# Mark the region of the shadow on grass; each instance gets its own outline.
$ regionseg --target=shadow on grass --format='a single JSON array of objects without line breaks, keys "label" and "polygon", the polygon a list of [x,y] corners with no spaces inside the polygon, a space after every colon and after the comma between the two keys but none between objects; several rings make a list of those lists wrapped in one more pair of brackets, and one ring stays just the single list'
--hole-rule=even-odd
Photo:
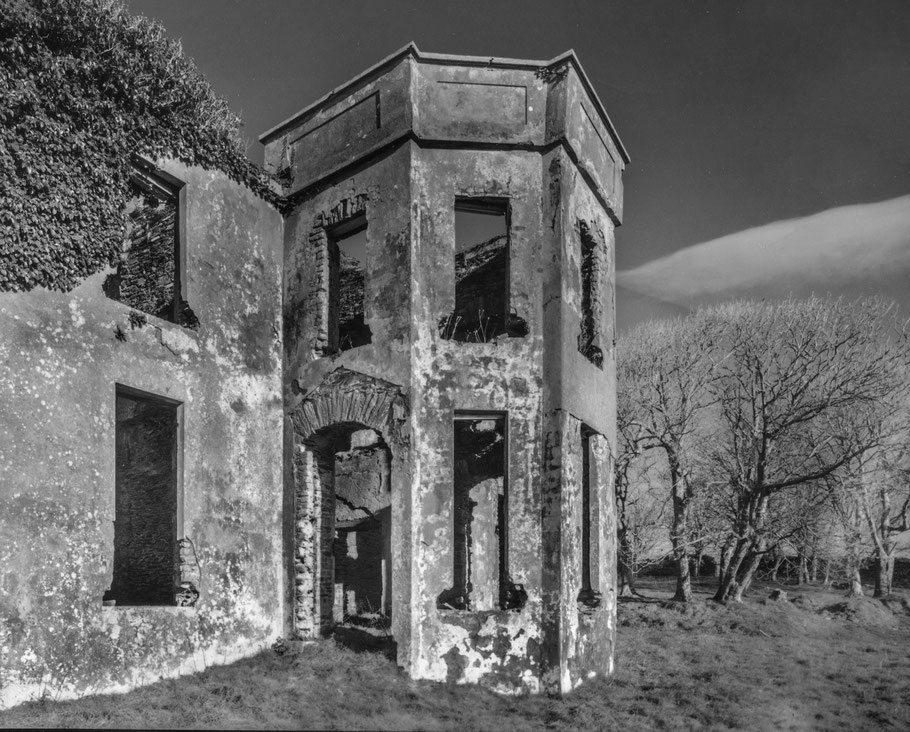
[{"label": "shadow on grass", "polygon": [[910,599],[904,592],[890,601],[895,624],[874,624],[864,611],[885,604],[871,599],[846,602],[843,596],[820,587],[802,587],[790,602],[767,600],[771,585],[756,585],[745,603],[723,606],[709,601],[710,582],[704,581],[690,604],[669,602],[672,592],[646,584],[647,595],[618,607],[615,675],[593,680],[561,698],[499,696],[482,688],[411,680],[380,649],[388,641],[355,624],[344,624],[334,638],[304,646],[298,654],[265,652],[247,660],[178,679],[162,681],[121,696],[94,696],[71,702],[35,702],[0,714],[0,727],[82,727],[227,728],[484,730],[673,729],[910,729],[910,618],[898,613]]},{"label": "shadow on grass", "polygon": [[377,632],[374,628],[358,626],[354,624],[336,625],[333,634],[335,642],[357,653],[367,652],[380,654],[389,660],[394,662],[397,658],[397,643],[389,632]]}]

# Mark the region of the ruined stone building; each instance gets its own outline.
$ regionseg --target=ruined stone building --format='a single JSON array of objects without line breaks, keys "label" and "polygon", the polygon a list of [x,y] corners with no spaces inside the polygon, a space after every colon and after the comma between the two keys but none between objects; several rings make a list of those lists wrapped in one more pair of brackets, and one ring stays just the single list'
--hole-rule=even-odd
[{"label": "ruined stone building", "polygon": [[263,135],[267,167],[281,182],[292,209],[286,218],[226,176],[168,161],[136,162],[130,236],[118,267],[87,279],[72,292],[0,293],[0,696],[8,704],[46,692],[65,697],[132,686],[253,654],[281,637],[297,640],[357,632],[394,642],[398,663],[414,678],[478,683],[507,692],[571,689],[587,677],[612,671],[615,607],[615,540],[611,482],[615,410],[613,279],[614,230],[621,218],[624,147],[573,53],[546,62],[428,55],[411,44]]}]

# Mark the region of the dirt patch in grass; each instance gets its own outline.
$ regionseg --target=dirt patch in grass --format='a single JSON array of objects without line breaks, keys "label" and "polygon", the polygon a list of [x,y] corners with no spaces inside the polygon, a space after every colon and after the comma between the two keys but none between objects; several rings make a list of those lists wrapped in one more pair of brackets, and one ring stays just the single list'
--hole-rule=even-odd
[{"label": "dirt patch in grass", "polygon": [[[874,606],[815,588],[802,588],[787,601],[765,601],[770,588],[758,587],[753,600],[728,608],[709,601],[707,586],[689,606],[669,602],[660,588],[651,589],[651,601],[621,604],[615,676],[594,681],[562,699],[542,697],[507,698],[473,687],[410,681],[383,653],[356,652],[330,641],[305,646],[300,653],[279,655],[270,651],[230,666],[212,668],[195,676],[166,681],[123,695],[95,696],[72,702],[35,702],[0,713],[0,725],[10,727],[82,727],[495,730],[596,729],[650,730],[702,729],[788,730],[793,729],[910,729],[910,616],[892,609],[908,607],[904,595],[878,606],[894,622],[883,625]],[[843,604],[858,609],[851,615],[830,608]]]}]

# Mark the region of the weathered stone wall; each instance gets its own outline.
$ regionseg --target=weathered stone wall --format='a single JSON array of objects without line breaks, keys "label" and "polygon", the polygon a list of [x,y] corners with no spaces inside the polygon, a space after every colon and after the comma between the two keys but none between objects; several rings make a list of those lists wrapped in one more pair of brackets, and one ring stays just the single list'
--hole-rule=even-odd
[{"label": "weathered stone wall", "polygon": [[[414,189],[422,191],[414,242],[416,267],[413,276],[416,286],[413,394],[415,459],[421,479],[416,503],[414,557],[420,572],[415,576],[412,673],[423,678],[481,683],[505,691],[541,689],[541,560],[544,550],[540,535],[542,441],[541,406],[545,388],[542,370],[544,346],[540,263],[550,258],[551,239],[542,234],[540,157],[534,152],[421,149],[413,166]],[[481,611],[448,610],[437,606],[438,595],[455,583],[456,503],[453,488],[453,421],[456,410],[504,414],[507,418],[505,454],[508,462],[504,527],[507,538],[505,575],[528,594],[520,609],[502,610],[497,602]],[[511,211],[510,256],[508,271],[509,307],[528,324],[526,337],[500,336],[486,343],[460,342],[441,337],[435,323],[453,308],[455,300],[455,197],[508,198]]]},{"label": "weathered stone wall", "polygon": [[606,437],[595,433],[590,438],[590,459],[591,533],[589,539],[591,588],[596,594],[595,602],[581,596],[584,552],[583,546],[582,453],[582,421],[563,411],[560,415],[561,428],[560,465],[562,490],[559,520],[562,546],[559,569],[559,594],[567,600],[560,606],[559,621],[560,668],[559,688],[566,691],[578,685],[591,673],[608,674],[612,672],[615,647],[615,523],[613,511],[612,455]]},{"label": "weathered stone wall", "polygon": [[336,508],[336,520],[342,522],[354,522],[377,518],[380,512],[390,506],[389,463],[386,447],[379,445],[370,445],[336,453],[335,460],[335,489],[338,500]]},{"label": "weathered stone wall", "polygon": [[[283,632],[284,606],[281,528],[281,468],[282,452],[280,287],[281,277],[281,217],[253,194],[219,174],[167,162],[164,169],[186,183],[187,220],[185,296],[200,318],[197,332],[152,316],[131,326],[129,306],[103,295],[102,284],[111,271],[89,278],[69,294],[41,290],[0,294],[0,697],[5,705],[45,693],[64,698],[92,691],[123,690],[166,676],[194,671],[257,651]],[[182,403],[182,476],[177,513],[179,571],[199,589],[195,607],[102,607],[102,598],[112,583],[114,548],[116,396],[117,383]]]},{"label": "weathered stone wall", "polygon": [[[292,496],[296,528],[290,530],[294,559],[289,569],[294,589],[294,621],[287,631],[306,637],[320,632],[313,620],[313,601],[321,593],[310,577],[311,566],[319,573],[323,554],[309,524],[323,490],[305,469],[311,450],[303,444],[319,429],[340,422],[352,430],[367,427],[378,431],[389,451],[389,520],[385,541],[390,557],[385,570],[385,608],[392,616],[392,632],[398,642],[399,654],[407,655],[410,636],[410,498],[412,486],[407,390],[411,371],[411,279],[404,275],[411,267],[410,146],[403,146],[377,159],[373,165],[307,193],[285,223],[285,396],[290,438],[296,446],[298,470],[286,474],[286,495]],[[323,358],[328,340],[328,272],[326,256],[329,230],[362,217],[367,221],[363,307],[365,326],[371,330],[371,343],[333,353],[332,358]],[[334,373],[352,373],[352,391],[328,386]],[[385,399],[390,395],[397,395],[394,410]],[[338,392],[333,397],[322,391],[323,385]]]},{"label": "weathered stone wall", "polygon": [[[319,538],[311,524],[329,477],[313,476],[311,445],[319,430],[372,428],[380,432],[390,449],[391,614],[399,664],[416,678],[482,683],[503,692],[568,691],[591,674],[610,671],[614,612],[613,567],[609,557],[613,516],[608,474],[615,429],[612,286],[613,228],[621,220],[623,150],[596,97],[571,55],[547,64],[440,56],[425,57],[411,46],[264,136],[267,165],[288,175],[286,191],[297,204],[285,232],[286,407],[299,460],[287,483],[297,507],[296,551],[312,555]],[[356,216],[366,216],[367,230],[363,318],[373,334],[371,343],[341,351],[332,341],[333,273],[329,231]],[[508,201],[508,253],[491,250],[492,274],[506,281],[501,289],[479,276],[460,305],[455,286],[468,267],[456,257],[455,206],[462,199]],[[505,475],[459,483],[453,424],[458,411],[496,417],[505,423]],[[509,318],[482,337],[453,338],[453,317],[489,303]],[[590,532],[583,548],[581,425],[591,429]],[[393,420],[368,417],[363,402],[383,401],[390,388],[399,394],[403,429],[391,427]],[[308,605],[318,592],[306,561],[295,564],[297,596]],[[329,399],[320,394],[341,373],[358,391]],[[488,558],[479,588],[473,588],[473,552]],[[580,237],[583,230],[598,246],[587,256]]]}]

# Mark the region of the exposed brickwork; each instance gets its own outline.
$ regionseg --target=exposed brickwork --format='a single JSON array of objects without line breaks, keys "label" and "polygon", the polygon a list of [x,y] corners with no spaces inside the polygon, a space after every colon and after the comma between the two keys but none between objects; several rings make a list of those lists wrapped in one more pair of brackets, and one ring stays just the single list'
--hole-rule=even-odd
[{"label": "exposed brickwork", "polygon": [[[307,240],[313,251],[313,269],[309,282],[307,307],[315,316],[315,338],[313,342],[313,353],[317,356],[330,355],[342,350],[339,334],[339,320],[342,316],[341,307],[342,298],[338,296],[344,278],[352,286],[357,276],[343,276],[338,248],[331,240],[327,230],[354,218],[365,214],[369,195],[362,193],[341,200],[329,210],[319,212],[315,217]],[[356,315],[351,307],[351,316]]]},{"label": "exposed brickwork", "polygon": [[[355,612],[388,611],[390,449],[398,445],[407,408],[398,388],[393,385],[346,369],[337,369],[305,398],[293,416],[297,438],[295,480],[295,592],[294,631],[300,638],[330,633],[334,625]],[[362,434],[365,427],[392,441],[387,448],[382,440],[365,446],[352,445],[352,438]],[[378,545],[382,551],[376,556],[360,556],[359,546],[372,552]],[[344,528],[339,534],[339,522]]]},{"label": "exposed brickwork", "polygon": [[581,256],[582,304],[581,331],[578,337],[578,351],[599,368],[603,367],[604,344],[601,329],[605,306],[605,277],[606,273],[605,258],[606,254],[603,235],[584,221],[580,221],[578,225],[580,234]]},{"label": "exposed brickwork", "polygon": [[300,637],[313,637],[316,633],[318,615],[316,605],[319,556],[313,549],[321,518],[321,492],[315,454],[299,443],[295,449],[295,541],[294,630]]},{"label": "exposed brickwork", "polygon": [[176,604],[185,607],[194,607],[200,596],[201,578],[201,571],[195,546],[191,540],[185,537],[178,540],[177,544],[178,556],[177,583]]},{"label": "exposed brickwork", "polygon": [[399,387],[391,383],[343,368],[338,368],[327,375],[319,385],[309,393],[292,415],[296,434],[304,440],[321,429],[338,424],[355,424],[378,431],[388,443],[400,434],[407,412],[406,403]]},{"label": "exposed brickwork", "polygon": [[174,321],[174,309],[178,203],[175,198],[158,199],[141,196],[133,200],[134,207],[130,214],[130,236],[124,248],[117,271],[114,298],[135,309],[168,320]]},{"label": "exposed brickwork", "polygon": [[144,171],[135,170],[132,184],[135,195],[128,205],[129,231],[121,252],[116,273],[107,277],[102,287],[106,295],[139,311],[194,329],[198,328],[199,322],[195,314],[181,294],[180,249],[184,244],[180,239],[181,217],[185,214],[181,209],[179,189],[157,182],[157,177]]},{"label": "exposed brickwork", "polygon": [[314,333],[313,352],[318,356],[333,352],[338,345],[330,343],[330,325],[331,319],[329,294],[332,277],[328,236],[324,228],[318,227],[309,232],[308,241],[313,251],[313,266],[309,281],[306,309],[313,314],[315,324]]}]

